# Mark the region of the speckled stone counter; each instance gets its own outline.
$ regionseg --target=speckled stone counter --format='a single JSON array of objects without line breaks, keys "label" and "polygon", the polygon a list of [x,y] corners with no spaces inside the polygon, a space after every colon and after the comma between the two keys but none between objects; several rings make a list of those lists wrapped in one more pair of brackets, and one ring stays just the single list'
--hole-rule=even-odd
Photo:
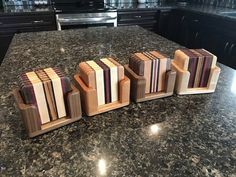
[{"label": "speckled stone counter", "polygon": [[236,71],[220,64],[222,71],[215,94],[179,96],[175,95],[171,97],[137,104],[133,103],[126,107],[89,118],[85,117],[80,121],[32,139],[28,138],[22,123],[19,112],[16,107],[10,91],[17,86],[17,75],[25,71],[29,71],[33,68],[39,68],[53,66],[60,66],[71,78],[75,71],[76,65],[82,61],[109,56],[115,57],[123,64],[127,64],[129,54],[138,51],[151,50],[156,49],[171,56],[180,46],[157,35],[138,27],[125,27],[121,28],[72,30],[21,34],[15,36],[0,69],[0,176],[110,176],[179,176],[183,177],[198,176],[226,176],[235,177],[236,171]]}]

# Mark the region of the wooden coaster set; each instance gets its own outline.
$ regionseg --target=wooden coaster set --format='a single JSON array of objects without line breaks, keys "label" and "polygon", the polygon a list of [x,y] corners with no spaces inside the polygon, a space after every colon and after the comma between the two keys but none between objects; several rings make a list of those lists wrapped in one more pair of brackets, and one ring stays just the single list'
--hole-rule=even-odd
[{"label": "wooden coaster set", "polygon": [[176,77],[176,72],[171,70],[171,59],[156,51],[152,51],[150,52],[136,53],[132,55],[129,60],[129,65],[125,65],[125,74],[130,78],[131,82],[131,98],[136,102],[141,102],[154,99],[161,98],[173,95],[174,85]]},{"label": "wooden coaster set", "polygon": [[74,79],[77,85],[80,90],[81,94],[82,107],[86,114],[86,115],[91,116],[105,112],[125,106],[129,104],[130,96],[130,81],[124,74],[124,67],[117,62],[111,58],[105,58],[95,61],[89,61],[80,63],[77,68],[78,74],[74,75]]},{"label": "wooden coaster set", "polygon": [[174,59],[172,62],[172,70],[173,70],[177,72],[177,78],[175,86],[175,90],[177,94],[195,94],[210,93],[214,92],[216,87],[220,72],[220,68],[216,66],[217,57],[211,53],[203,49],[183,49],[175,51]]},{"label": "wooden coaster set", "polygon": [[23,121],[29,136],[32,137],[39,135],[68,124],[80,119],[82,114],[81,107],[80,94],[78,90],[71,84],[69,78],[64,76],[58,68],[48,68],[39,70],[25,73],[19,76],[19,78],[21,85],[20,89],[16,89],[13,93],[18,107],[22,115]]},{"label": "wooden coaster set", "polygon": [[215,91],[220,72],[220,68],[216,66],[217,57],[204,49],[183,49],[175,51],[173,62],[169,58],[157,51],[145,52],[132,54],[129,60],[129,64],[124,67],[112,58],[104,58],[99,60],[82,62],[77,66],[77,74],[74,75],[75,87],[71,84],[69,79],[57,68],[47,68],[21,74],[19,77],[20,83],[20,89],[15,89],[13,92],[17,105],[22,115],[23,121],[29,136],[33,137],[47,132],[76,121],[80,119],[82,114],[82,110],[89,116],[91,116],[126,106],[130,103],[130,97],[136,102],[141,102],[165,97],[173,95],[174,88],[177,94],[189,94],[210,93]]}]

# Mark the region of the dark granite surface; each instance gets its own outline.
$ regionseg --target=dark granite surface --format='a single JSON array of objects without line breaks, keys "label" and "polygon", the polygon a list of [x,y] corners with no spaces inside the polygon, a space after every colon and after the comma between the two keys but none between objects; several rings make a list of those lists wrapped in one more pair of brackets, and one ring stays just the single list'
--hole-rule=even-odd
[{"label": "dark granite surface", "polygon": [[84,116],[84,121],[80,121],[35,138],[29,139],[26,134],[20,116],[19,112],[16,108],[11,92],[12,89],[17,87],[17,76],[22,72],[29,71],[33,68],[60,66],[70,77],[74,74],[76,65],[81,61],[101,58],[107,56],[115,57],[121,64],[127,64],[129,53],[155,49],[171,56],[180,46],[157,35],[138,27],[124,27],[120,28],[59,31],[19,34],[14,37],[7,54],[0,68],[0,176],[102,176],[154,176],[177,176],[184,177],[197,176],[201,177],[206,176],[224,176],[235,177],[236,171],[236,71],[218,63],[222,70],[215,93],[211,94],[180,96],[175,95],[171,97],[137,104],[133,103],[126,107],[88,118]]}]

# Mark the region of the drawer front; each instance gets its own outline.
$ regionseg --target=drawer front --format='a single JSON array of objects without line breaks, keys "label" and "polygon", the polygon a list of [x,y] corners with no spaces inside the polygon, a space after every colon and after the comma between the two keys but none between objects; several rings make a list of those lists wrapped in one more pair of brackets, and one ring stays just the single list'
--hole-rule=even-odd
[{"label": "drawer front", "polygon": [[54,14],[50,15],[26,15],[8,16],[1,16],[0,19],[0,26],[1,30],[3,28],[16,28],[33,27],[33,28],[39,26],[51,26],[55,25],[55,18]]},{"label": "drawer front", "polygon": [[157,17],[157,12],[155,11],[141,11],[137,12],[118,12],[118,23],[127,23],[131,22],[146,21],[156,21]]}]

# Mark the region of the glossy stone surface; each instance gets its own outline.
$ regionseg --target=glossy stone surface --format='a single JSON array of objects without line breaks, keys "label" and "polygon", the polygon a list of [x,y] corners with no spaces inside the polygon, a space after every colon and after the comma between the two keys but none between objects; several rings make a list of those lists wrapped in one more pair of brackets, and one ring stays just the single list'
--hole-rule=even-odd
[{"label": "glossy stone surface", "polygon": [[236,72],[228,67],[218,64],[222,70],[216,92],[212,94],[175,96],[137,104],[133,103],[126,107],[88,118],[84,116],[84,120],[72,124],[35,138],[29,140],[23,126],[19,112],[16,108],[10,91],[17,86],[17,74],[37,68],[60,66],[71,78],[75,71],[76,66],[79,62],[109,56],[115,57],[121,64],[127,64],[130,53],[138,51],[158,50],[172,57],[174,53],[180,46],[157,35],[138,27],[125,27],[121,28],[73,30],[18,34],[14,37],[5,59],[0,68],[0,158],[0,176],[115,176],[179,176],[183,177],[198,176],[228,176],[232,177],[236,175]]}]

